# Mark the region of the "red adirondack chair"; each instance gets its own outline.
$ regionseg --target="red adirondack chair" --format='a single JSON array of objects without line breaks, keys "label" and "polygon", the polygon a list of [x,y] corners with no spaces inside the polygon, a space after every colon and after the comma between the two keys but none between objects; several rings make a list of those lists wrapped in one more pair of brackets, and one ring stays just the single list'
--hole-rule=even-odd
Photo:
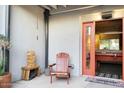
[{"label": "red adirondack chair", "polygon": [[[66,78],[67,80],[67,84],[69,84],[70,73],[70,69],[68,69],[72,66],[69,66],[69,54],[62,52],[60,54],[59,52],[56,56],[56,63],[55,63],[51,65],[49,65],[51,79],[50,80],[51,84],[52,82],[52,76],[56,76],[56,78]],[[57,70],[53,71],[53,66],[55,66],[56,64],[56,69]]]}]

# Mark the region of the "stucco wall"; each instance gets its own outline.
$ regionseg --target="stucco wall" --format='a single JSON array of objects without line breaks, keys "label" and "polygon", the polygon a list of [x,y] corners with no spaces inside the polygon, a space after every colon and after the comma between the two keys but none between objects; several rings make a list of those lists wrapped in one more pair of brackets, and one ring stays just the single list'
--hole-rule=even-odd
[{"label": "stucco wall", "polygon": [[[21,78],[21,67],[26,65],[26,52],[29,50],[34,50],[36,52],[37,58],[37,62],[40,66],[43,72],[45,64],[45,37],[44,24],[43,9],[42,9],[37,6],[11,6],[11,15],[10,36],[11,43],[12,47],[10,49],[10,71],[12,74],[12,79],[13,81],[20,80]],[[37,34],[38,36],[38,41],[37,38]],[[38,28],[37,30],[37,26],[38,24]],[[37,20],[38,18],[38,22]]]},{"label": "stucco wall", "polygon": [[49,37],[49,63],[53,63],[56,62],[56,55],[57,53],[62,51],[65,52],[69,53],[70,57],[70,63],[73,64],[74,64],[74,70],[72,70],[72,74],[73,73],[76,75],[80,74],[79,73],[79,31],[80,31],[79,26],[79,24],[80,26],[78,17],[75,17],[75,15],[62,15],[58,16],[51,16],[50,19]]},{"label": "stucco wall", "polygon": [[0,8],[0,34],[6,35],[5,34],[5,22],[6,18],[5,20],[6,14],[6,6],[5,5],[1,5]]},{"label": "stucco wall", "polygon": [[[70,64],[74,64],[74,69],[72,71],[72,75],[77,76],[81,75],[82,73],[82,35],[81,37],[82,31],[82,23],[88,21],[96,20],[100,20],[101,18],[101,12],[103,12],[113,10],[120,9],[124,9],[124,6],[99,6],[101,7],[97,7],[90,9],[82,10],[73,12],[60,14],[56,15],[52,15],[50,18],[49,36],[49,63],[54,63],[55,61],[55,57],[57,52],[64,51],[70,54],[71,58]],[[122,10],[118,10],[113,12],[113,17],[120,17],[124,16],[124,12]]]}]

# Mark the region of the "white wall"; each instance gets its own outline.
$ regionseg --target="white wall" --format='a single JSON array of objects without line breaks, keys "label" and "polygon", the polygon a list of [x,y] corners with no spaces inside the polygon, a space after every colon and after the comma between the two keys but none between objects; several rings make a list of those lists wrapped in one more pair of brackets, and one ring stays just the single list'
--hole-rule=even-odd
[{"label": "white wall", "polygon": [[[71,58],[71,63],[74,64],[74,69],[72,71],[72,75],[77,76],[81,75],[82,73],[82,35],[81,37],[82,31],[82,23],[86,21],[99,20],[101,19],[101,15],[100,17],[101,12],[109,11],[112,10],[119,9],[123,8],[124,10],[124,6],[100,6],[95,8],[83,10],[67,13],[65,13],[57,15],[52,15],[50,18],[49,36],[49,64],[55,62],[55,59],[56,53],[61,52],[59,51],[64,51],[70,54]],[[116,17],[119,17],[120,14],[122,14],[122,12],[116,12],[114,15],[114,17],[116,13]]]},{"label": "white wall", "polygon": [[5,20],[6,16],[6,6],[4,5],[0,5],[0,34],[6,35],[5,34],[5,26],[6,18]]},{"label": "white wall", "polygon": [[70,57],[70,63],[73,64],[74,64],[74,70],[72,70],[72,74],[73,73],[76,75],[78,75],[79,70],[78,66],[79,68],[79,45],[78,47],[79,43],[79,29],[80,31],[79,26],[80,25],[79,22],[78,17],[65,15],[66,16],[61,15],[59,16],[51,16],[50,18],[50,22],[49,26],[50,24],[49,33],[49,64],[55,62],[56,62],[56,58],[55,58],[57,53],[63,51],[69,53]]},{"label": "white wall", "polygon": [[[40,66],[43,72],[45,65],[45,37],[44,24],[43,9],[42,9],[37,6],[12,6],[11,9],[11,17],[10,34],[10,38],[12,45],[12,46],[10,50],[10,71],[12,74],[12,79],[13,81],[20,80],[21,78],[21,67],[26,65],[26,52],[29,50],[34,50],[36,52],[37,58],[37,62]],[[37,34],[39,39],[37,41]],[[37,27],[37,21],[38,23],[38,30]],[[37,20],[38,17],[38,22]]]}]

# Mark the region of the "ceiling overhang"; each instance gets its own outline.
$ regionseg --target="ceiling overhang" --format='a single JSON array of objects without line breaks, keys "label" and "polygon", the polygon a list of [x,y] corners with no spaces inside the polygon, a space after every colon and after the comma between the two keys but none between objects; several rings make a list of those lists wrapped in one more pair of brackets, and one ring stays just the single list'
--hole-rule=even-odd
[{"label": "ceiling overhang", "polygon": [[53,15],[57,14],[70,12],[75,11],[86,9],[91,8],[93,8],[100,5],[41,5],[39,6],[50,11],[50,14]]}]

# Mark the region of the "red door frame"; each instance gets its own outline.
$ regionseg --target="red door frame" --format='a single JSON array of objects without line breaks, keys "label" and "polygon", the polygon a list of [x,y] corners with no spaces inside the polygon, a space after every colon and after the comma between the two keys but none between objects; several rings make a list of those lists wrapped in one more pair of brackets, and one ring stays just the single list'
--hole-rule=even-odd
[{"label": "red door frame", "polygon": [[122,34],[122,47],[123,45],[122,52],[122,78],[124,81],[124,18],[122,18],[122,31],[123,29]]},{"label": "red door frame", "polygon": [[[95,22],[85,22],[82,24],[83,28],[82,31],[83,29],[82,34],[82,38],[83,36],[82,41],[82,74],[95,76]],[[88,70],[86,67],[86,32],[85,34],[86,29],[85,26],[91,26],[91,38],[90,36],[91,40],[90,53],[90,67]]]},{"label": "red door frame", "polygon": [[[83,42],[84,44],[86,39],[85,38],[84,30],[85,30],[83,26],[82,32],[82,75],[85,74],[86,64],[85,65],[86,61],[86,53],[85,55],[86,51],[85,53],[86,48],[84,47],[87,45],[83,44]],[[109,19],[111,20],[122,19],[122,43],[123,47],[122,52],[122,78],[124,81],[124,55],[123,57],[124,53],[124,18],[116,18],[114,19]],[[93,37],[92,35],[92,37],[94,44],[93,48],[92,46],[91,49],[92,50],[93,49],[95,49],[95,43],[94,41],[95,37],[95,22],[102,21],[107,21],[105,20],[98,20],[98,21],[84,22],[83,21],[82,27],[83,25],[84,24],[93,23],[93,31],[92,31],[94,35]],[[93,59],[94,61],[91,61],[93,67],[91,69],[93,70],[91,72],[94,77],[95,73],[95,50],[93,52],[94,59],[93,57]]]}]

